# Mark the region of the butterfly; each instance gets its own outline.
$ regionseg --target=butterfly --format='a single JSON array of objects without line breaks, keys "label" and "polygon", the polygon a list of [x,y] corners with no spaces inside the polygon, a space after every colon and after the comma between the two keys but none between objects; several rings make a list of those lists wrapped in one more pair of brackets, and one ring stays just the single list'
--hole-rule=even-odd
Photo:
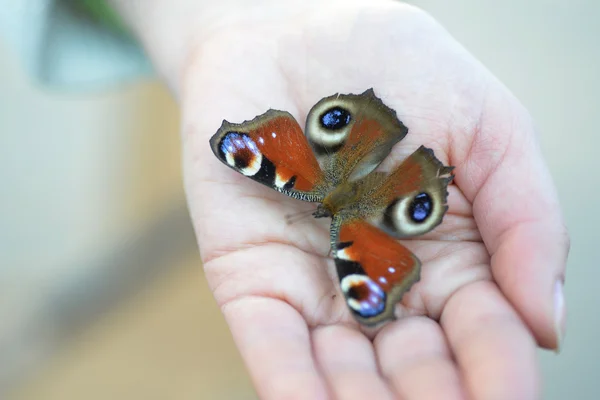
[{"label": "butterfly", "polygon": [[443,165],[429,148],[421,146],[389,174],[374,170],[391,151],[393,146],[406,136],[408,129],[398,118],[395,111],[387,106],[370,89],[361,94],[337,94],[324,98],[314,105],[307,116],[304,134],[299,124],[290,113],[271,109],[249,121],[237,124],[225,121],[210,140],[212,151],[224,164],[249,178],[299,200],[319,203],[313,216],[317,218],[331,217],[330,244],[344,298],[351,313],[358,322],[366,326],[373,326],[395,318],[395,305],[420,277],[421,261],[397,240],[424,234],[440,224],[447,210],[447,187],[453,178],[452,167]]}]

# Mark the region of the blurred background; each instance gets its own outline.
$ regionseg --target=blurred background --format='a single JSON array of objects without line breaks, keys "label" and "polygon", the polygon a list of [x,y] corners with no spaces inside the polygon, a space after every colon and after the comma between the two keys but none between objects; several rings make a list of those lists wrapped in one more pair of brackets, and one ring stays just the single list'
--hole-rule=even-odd
[{"label": "blurred background", "polygon": [[[184,199],[180,166],[178,107],[161,83],[148,76],[100,90],[79,91],[40,84],[6,37],[0,36],[0,176],[2,192],[0,212],[0,398],[21,399],[252,399],[256,397],[231,337],[205,282]],[[561,354],[539,351],[545,380],[544,399],[600,399],[600,346],[595,338],[600,337],[600,290],[600,266],[594,250],[600,219],[598,212],[600,189],[596,163],[599,141],[595,125],[600,102],[600,3],[593,1],[527,1],[434,0],[411,2],[429,11],[519,97],[537,120],[543,149],[556,182],[573,242],[565,288],[569,313],[567,337]],[[125,75],[139,72],[129,65]]]}]

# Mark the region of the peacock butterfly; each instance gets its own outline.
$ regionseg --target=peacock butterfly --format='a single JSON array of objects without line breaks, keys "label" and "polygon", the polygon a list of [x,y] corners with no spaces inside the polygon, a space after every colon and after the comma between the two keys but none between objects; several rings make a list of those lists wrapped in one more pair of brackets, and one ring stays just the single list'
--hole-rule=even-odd
[{"label": "peacock butterfly", "polygon": [[420,260],[394,238],[414,237],[430,231],[440,224],[447,209],[447,186],[453,178],[453,167],[445,166],[436,158],[432,150],[421,146],[389,174],[373,171],[391,151],[393,146],[407,135],[409,129],[397,118],[396,111],[386,106],[370,89],[361,94],[334,95],[320,100],[308,113],[304,135],[300,126],[290,113],[272,109],[250,121],[234,124],[225,121],[210,141],[211,148],[218,159],[231,168],[252,179],[296,199],[320,203],[313,214],[316,218],[331,217],[330,243],[342,291],[352,315],[361,323],[369,326],[395,318],[394,306],[420,277]]}]

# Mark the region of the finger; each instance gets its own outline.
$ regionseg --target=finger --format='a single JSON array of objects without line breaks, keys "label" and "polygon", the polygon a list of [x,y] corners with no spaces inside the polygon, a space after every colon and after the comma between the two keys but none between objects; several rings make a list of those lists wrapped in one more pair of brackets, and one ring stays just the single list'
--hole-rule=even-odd
[{"label": "finger", "polygon": [[490,282],[478,282],[464,287],[449,299],[441,318],[441,324],[447,336],[450,347],[463,374],[464,385],[473,400],[538,399],[540,394],[536,347],[531,335],[525,326],[494,284]]},{"label": "finger", "polygon": [[379,374],[371,341],[365,335],[358,331],[348,327],[338,325],[316,328],[313,333],[313,346],[316,359],[327,380],[335,399],[353,400],[351,399],[362,400],[368,398],[383,399],[393,399],[392,393],[385,382]]},{"label": "finger", "polygon": [[427,318],[421,317],[412,317],[390,323],[379,333],[374,342],[377,355],[382,372],[386,376],[397,395],[404,400],[433,400],[442,399],[453,400],[466,399],[461,383],[459,373],[451,357],[443,332],[437,323]]},{"label": "finger", "polygon": [[453,156],[465,161],[456,169],[456,181],[463,191],[473,202],[473,212],[485,243],[492,257],[491,264],[494,277],[502,291],[534,333],[541,346],[557,348],[564,329],[565,319],[562,286],[569,244],[554,186],[541,154],[530,118],[518,103],[502,90],[497,90],[495,95],[489,94],[479,125],[468,149],[457,150]]},{"label": "finger", "polygon": [[295,399],[327,399],[328,395],[325,384],[318,372],[312,353],[309,331],[303,318],[292,306],[278,299],[246,296],[232,301],[223,305],[222,310],[231,329],[234,339],[247,366],[260,398],[265,400],[294,398]]}]

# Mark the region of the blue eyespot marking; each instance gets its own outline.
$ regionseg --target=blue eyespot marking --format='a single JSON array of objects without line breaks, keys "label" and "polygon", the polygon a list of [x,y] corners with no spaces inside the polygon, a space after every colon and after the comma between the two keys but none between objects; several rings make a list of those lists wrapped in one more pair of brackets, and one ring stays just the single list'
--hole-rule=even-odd
[{"label": "blue eyespot marking", "polygon": [[420,193],[414,198],[409,207],[409,215],[411,219],[415,222],[419,223],[425,221],[431,214],[432,209],[433,205],[431,198],[427,193]]},{"label": "blue eyespot marking", "polygon": [[221,141],[220,150],[222,156],[229,164],[240,169],[244,169],[250,166],[254,162],[261,158],[261,153],[255,142],[248,135],[235,132],[228,132]]},{"label": "blue eyespot marking", "polygon": [[325,128],[331,130],[338,130],[343,128],[349,124],[351,120],[351,116],[349,111],[343,108],[339,107],[333,107],[321,115],[320,120],[321,125]]},{"label": "blue eyespot marking", "polygon": [[234,132],[229,132],[231,133],[226,134],[221,143],[221,151],[226,154],[234,154],[238,151],[242,149],[249,149],[252,153],[256,154],[260,154],[260,151],[253,140],[247,135]]},{"label": "blue eyespot marking", "polygon": [[367,277],[360,282],[357,282],[350,287],[347,293],[350,303],[352,301],[351,308],[362,317],[368,318],[379,314],[385,310],[386,294],[374,281]]}]

